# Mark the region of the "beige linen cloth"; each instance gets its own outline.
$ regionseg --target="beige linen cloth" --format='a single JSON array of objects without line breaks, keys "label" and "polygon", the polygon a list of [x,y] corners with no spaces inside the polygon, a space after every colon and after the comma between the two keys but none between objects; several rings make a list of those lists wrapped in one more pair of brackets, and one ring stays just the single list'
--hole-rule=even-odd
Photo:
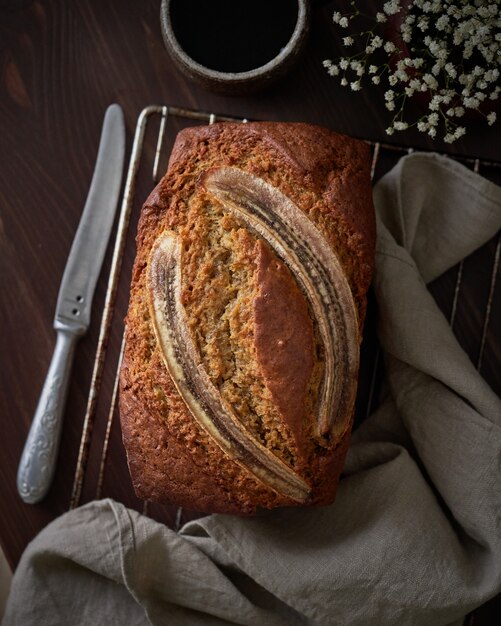
[{"label": "beige linen cloth", "polygon": [[501,227],[501,190],[453,161],[434,155],[415,154],[405,158],[374,188],[378,216],[377,269],[374,282],[379,308],[379,334],[387,366],[386,395],[381,407],[355,433],[335,504],[325,508],[271,512],[250,520],[216,514],[186,525],[177,533],[110,500],[91,503],[54,520],[27,548],[16,572],[3,626],[94,624],[161,625],[384,625],[448,625],[501,591],[501,403],[457,343],[425,285],[492,237]]}]

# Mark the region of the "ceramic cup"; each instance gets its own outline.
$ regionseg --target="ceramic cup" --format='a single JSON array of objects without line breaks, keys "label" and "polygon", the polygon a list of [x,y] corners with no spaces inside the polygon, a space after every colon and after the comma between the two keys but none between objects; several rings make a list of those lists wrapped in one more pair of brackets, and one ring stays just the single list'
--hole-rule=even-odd
[{"label": "ceramic cup", "polygon": [[161,0],[161,28],[165,46],[176,66],[189,77],[212,91],[232,95],[243,95],[264,89],[281,77],[290,69],[298,58],[305,44],[309,27],[309,0]]}]

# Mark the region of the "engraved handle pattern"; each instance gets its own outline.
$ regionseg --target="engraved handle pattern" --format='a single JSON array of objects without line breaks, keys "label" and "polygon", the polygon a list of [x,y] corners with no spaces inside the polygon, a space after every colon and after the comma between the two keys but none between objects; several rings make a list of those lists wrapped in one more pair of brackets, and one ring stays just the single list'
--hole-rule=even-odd
[{"label": "engraved handle pattern", "polygon": [[27,503],[33,504],[43,499],[49,488],[54,474],[62,428],[62,419],[75,345],[78,338],[73,331],[64,328],[58,330],[56,344],[51,362],[20,462],[17,477],[17,488],[22,499]]}]

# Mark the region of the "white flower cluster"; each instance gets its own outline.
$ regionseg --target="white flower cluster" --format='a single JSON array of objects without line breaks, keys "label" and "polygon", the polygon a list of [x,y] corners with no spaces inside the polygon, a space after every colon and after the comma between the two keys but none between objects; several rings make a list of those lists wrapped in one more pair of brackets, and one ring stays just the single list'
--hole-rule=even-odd
[{"label": "white flower cluster", "polygon": [[[497,100],[500,92],[501,42],[501,1],[493,0],[414,0],[407,2],[400,0],[389,0],[383,4],[382,11],[375,13],[375,29],[345,36],[342,40],[345,47],[355,47],[359,40],[359,50],[336,61],[325,60],[324,65],[331,76],[339,76],[341,85],[348,86],[354,91],[360,90],[365,76],[375,85],[388,83],[385,93],[385,107],[395,115],[387,130],[388,135],[413,126],[435,138],[440,127],[445,142],[451,143],[464,135],[467,130],[459,122],[467,109],[478,111],[492,125],[496,120],[496,112],[484,112],[490,101]],[[428,111],[418,120],[410,124],[403,119],[406,100],[418,96],[427,99]],[[374,31],[379,25],[399,19],[399,37],[386,41]],[[347,29],[352,21],[362,14],[352,0],[353,13],[344,15],[339,12],[334,12],[333,21],[343,29]]]}]

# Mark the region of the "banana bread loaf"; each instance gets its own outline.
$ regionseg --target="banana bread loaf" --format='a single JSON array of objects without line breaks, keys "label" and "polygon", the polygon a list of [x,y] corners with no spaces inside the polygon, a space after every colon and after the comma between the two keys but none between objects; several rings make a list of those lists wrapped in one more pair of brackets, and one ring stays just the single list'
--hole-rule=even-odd
[{"label": "banana bread loaf", "polygon": [[320,127],[288,123],[223,123],[186,129],[177,136],[167,173],[142,207],[126,328],[126,342],[120,382],[120,408],[123,437],[135,491],[143,499],[184,506],[199,511],[250,514],[261,508],[332,503],[349,441],[357,383],[359,348],[366,304],[366,293],[373,271],[375,229],[371,190],[369,149],[365,144]]}]

